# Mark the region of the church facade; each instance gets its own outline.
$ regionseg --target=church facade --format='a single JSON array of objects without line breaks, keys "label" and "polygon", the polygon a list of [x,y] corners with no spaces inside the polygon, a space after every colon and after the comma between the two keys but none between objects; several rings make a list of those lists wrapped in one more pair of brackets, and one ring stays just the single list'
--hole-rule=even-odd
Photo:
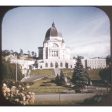
[{"label": "church facade", "polygon": [[45,38],[43,42],[43,46],[38,48],[38,54],[39,52],[37,63],[37,68],[39,69],[43,69],[58,68],[72,68],[70,69],[74,68],[75,60],[74,61],[72,57],[71,59],[71,55],[70,52],[71,52],[69,48],[66,48],[64,39],[63,38],[61,33],[59,32],[58,32],[57,28],[56,28],[54,23],[52,23],[52,25],[47,31],[45,35]]}]

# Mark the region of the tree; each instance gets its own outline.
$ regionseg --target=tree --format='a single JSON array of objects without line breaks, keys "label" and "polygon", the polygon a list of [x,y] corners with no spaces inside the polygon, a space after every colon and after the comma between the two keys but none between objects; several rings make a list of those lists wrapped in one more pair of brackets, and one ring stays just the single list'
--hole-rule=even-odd
[{"label": "tree", "polygon": [[37,54],[36,51],[34,55],[36,58]]},{"label": "tree", "polygon": [[103,69],[100,70],[99,74],[103,82],[107,81],[105,82],[110,83],[111,83],[111,70],[108,66],[107,68]]},{"label": "tree", "polygon": [[[8,61],[3,61],[2,66],[2,72],[1,70],[2,75],[2,79],[5,80],[15,80],[16,78],[16,64],[7,62]],[[23,77],[22,73],[20,69],[20,68],[19,64],[17,67],[17,71],[18,77],[17,76],[18,81],[22,79]]]},{"label": "tree", "polygon": [[12,50],[10,50],[10,53],[13,54],[15,52]]},{"label": "tree", "polygon": [[38,61],[36,60],[34,64],[35,68],[38,68]]},{"label": "tree", "polygon": [[31,54],[32,58],[35,59],[36,59],[36,54],[37,56],[36,52],[32,51]]},{"label": "tree", "polygon": [[20,49],[20,55],[23,55],[23,51],[24,50]]},{"label": "tree", "polygon": [[2,52],[2,56],[5,56],[3,57],[10,55],[10,51],[8,50],[3,50]]},{"label": "tree", "polygon": [[58,85],[60,85],[60,77],[57,73],[57,76],[55,78],[55,83]]},{"label": "tree", "polygon": [[32,57],[33,57],[35,53],[33,50],[32,53],[31,51]]},{"label": "tree", "polygon": [[109,54],[106,58],[106,63],[107,67],[111,68],[109,67],[111,67],[111,62],[112,64],[111,60],[112,62],[111,57]]},{"label": "tree", "polygon": [[28,51],[28,57],[31,57],[30,51],[28,49],[27,53]]},{"label": "tree", "polygon": [[89,78],[87,73],[85,69],[84,69],[81,61],[82,57],[79,56],[76,58],[77,62],[76,60],[76,65],[74,69],[74,72],[72,78],[72,82],[76,85],[80,87],[82,87],[87,84],[89,83]]},{"label": "tree", "polygon": [[60,76],[60,82],[61,84],[65,84],[66,82],[65,81],[65,77],[63,71],[61,69]]},{"label": "tree", "polygon": [[62,71],[61,71],[59,75],[58,73],[55,79],[55,82],[59,85],[65,85],[66,81],[65,83],[65,77]]}]

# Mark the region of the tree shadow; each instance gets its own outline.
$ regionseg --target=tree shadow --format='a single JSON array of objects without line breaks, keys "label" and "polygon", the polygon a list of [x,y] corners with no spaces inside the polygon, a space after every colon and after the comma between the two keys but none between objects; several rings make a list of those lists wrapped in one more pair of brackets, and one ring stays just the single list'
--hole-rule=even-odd
[{"label": "tree shadow", "polygon": [[106,83],[111,83],[111,69],[109,68],[104,68],[106,69],[101,69],[99,73],[99,77],[100,76],[102,81]]}]

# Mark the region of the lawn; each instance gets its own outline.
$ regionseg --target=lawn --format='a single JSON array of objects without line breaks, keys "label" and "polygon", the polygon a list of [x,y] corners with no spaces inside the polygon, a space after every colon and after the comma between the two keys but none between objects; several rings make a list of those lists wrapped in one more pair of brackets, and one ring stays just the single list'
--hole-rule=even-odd
[{"label": "lawn", "polygon": [[[69,88],[61,86],[57,86],[54,82],[51,81],[55,78],[54,70],[52,69],[41,69],[43,70],[38,69],[36,70],[32,70],[31,73],[33,75],[42,75],[46,77],[46,78],[36,81],[33,85],[30,85],[32,86],[28,89],[31,91],[35,92],[36,94],[45,93],[57,93],[65,91],[63,90],[68,90]],[[72,75],[73,70],[69,69],[62,69],[63,72],[65,76],[71,77]]]},{"label": "lawn", "polygon": [[42,75],[46,77],[52,78],[56,75],[54,75],[54,70],[52,69],[41,69],[43,70],[39,69],[35,69],[37,70],[32,70],[31,73],[33,75]]},{"label": "lawn", "polygon": [[[36,70],[32,70],[31,73],[33,75],[42,75],[47,77],[52,78],[55,76],[54,70],[52,69],[44,69],[40,70],[42,69],[38,69]],[[100,74],[101,69],[90,69],[92,70],[87,70],[87,71],[89,75],[90,79],[95,80],[101,80],[101,78],[99,74]],[[61,69],[63,72],[65,76],[72,78],[73,73],[73,69]]]},{"label": "lawn", "polygon": [[29,91],[35,92],[36,94],[40,94],[45,93],[43,94],[48,93],[57,93],[61,92],[61,93],[65,91],[66,90],[67,90],[71,89],[63,86],[58,86],[53,82],[51,81],[54,79],[50,79],[46,78],[45,79],[39,80],[35,82],[34,83],[34,84],[30,86]]},{"label": "lawn", "polygon": [[[54,69],[41,69],[43,70],[39,69],[35,69],[37,70],[32,70],[31,73],[33,75],[42,75],[46,77],[53,78],[55,76]],[[65,76],[72,77],[73,71],[72,69],[61,69],[63,72]]]},{"label": "lawn", "polygon": [[[63,92],[67,90],[68,90],[69,92],[70,88],[62,86],[58,86],[53,82],[51,81],[53,80],[55,76],[54,74],[54,70],[52,69],[45,69],[41,70],[37,69],[38,70],[32,70],[32,74],[39,75],[37,74],[45,76],[46,78],[36,81],[33,85],[30,85],[32,86],[28,89],[31,91],[35,92],[36,94],[45,93],[56,93]],[[90,70],[88,71],[90,79],[94,80],[98,79],[96,80],[101,80],[101,79],[99,75],[99,71],[101,70]],[[63,72],[65,76],[72,78],[73,70],[71,69],[62,69]]]},{"label": "lawn", "polygon": [[93,70],[89,70],[87,71],[89,75],[90,79],[95,80],[101,80],[100,73],[101,70],[99,69],[91,69]]}]

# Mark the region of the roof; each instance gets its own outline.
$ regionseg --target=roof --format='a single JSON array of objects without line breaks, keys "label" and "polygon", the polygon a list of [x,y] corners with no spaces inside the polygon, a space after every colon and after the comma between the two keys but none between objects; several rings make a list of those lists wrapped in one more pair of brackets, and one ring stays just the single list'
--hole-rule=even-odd
[{"label": "roof", "polygon": [[51,27],[47,30],[45,37],[45,41],[49,40],[51,36],[52,37],[59,37],[57,36],[62,37],[62,34],[59,32],[57,30],[55,26],[54,22],[53,22]]}]

